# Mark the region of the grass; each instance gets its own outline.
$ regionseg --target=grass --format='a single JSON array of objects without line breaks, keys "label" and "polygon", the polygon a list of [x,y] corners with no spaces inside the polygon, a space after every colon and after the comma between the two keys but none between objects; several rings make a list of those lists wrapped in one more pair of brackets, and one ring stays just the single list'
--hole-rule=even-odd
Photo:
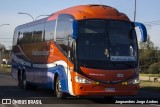
[{"label": "grass", "polygon": [[140,74],[140,76],[144,76],[153,77],[160,77],[160,74]]},{"label": "grass", "polygon": [[11,72],[11,67],[4,67],[0,66],[0,72]]},{"label": "grass", "polygon": [[156,92],[160,93],[160,82],[156,82],[146,81],[142,81],[141,80],[140,85],[141,90],[146,91]]}]

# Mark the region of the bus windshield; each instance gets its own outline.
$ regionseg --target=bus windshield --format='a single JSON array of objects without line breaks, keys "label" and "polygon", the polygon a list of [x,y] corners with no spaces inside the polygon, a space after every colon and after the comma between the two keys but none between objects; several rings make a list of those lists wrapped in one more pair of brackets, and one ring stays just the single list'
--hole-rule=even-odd
[{"label": "bus windshield", "polygon": [[137,59],[137,41],[134,28],[131,24],[132,23],[124,21],[106,20],[82,20],[84,21],[80,21],[79,31],[78,42],[78,59],[81,60],[97,60],[113,61],[136,61]]}]

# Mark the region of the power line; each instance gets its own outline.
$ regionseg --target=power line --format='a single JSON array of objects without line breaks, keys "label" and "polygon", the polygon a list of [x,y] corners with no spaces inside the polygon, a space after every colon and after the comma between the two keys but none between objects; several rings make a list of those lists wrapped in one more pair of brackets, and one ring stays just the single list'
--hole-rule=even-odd
[{"label": "power line", "polygon": [[143,23],[147,26],[156,26],[160,25],[160,23],[150,24],[149,24],[145,23],[147,24]]},{"label": "power line", "polygon": [[145,23],[156,23],[156,22],[160,23],[160,20],[158,20],[154,21],[144,22]]},{"label": "power line", "polygon": [[12,38],[0,38],[1,39],[14,39]]},{"label": "power line", "polygon": [[152,22],[150,23],[145,23],[148,24],[160,24],[160,22]]},{"label": "power line", "polygon": [[1,42],[14,42],[12,41],[0,41]]},{"label": "power line", "polygon": [[160,20],[156,20],[154,21],[144,22],[145,25],[150,26],[155,26],[160,25]]}]

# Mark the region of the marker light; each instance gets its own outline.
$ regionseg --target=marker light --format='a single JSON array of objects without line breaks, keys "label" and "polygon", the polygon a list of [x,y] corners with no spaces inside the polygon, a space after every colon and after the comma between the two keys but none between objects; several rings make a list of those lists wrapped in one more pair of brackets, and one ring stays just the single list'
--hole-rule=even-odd
[{"label": "marker light", "polygon": [[99,82],[94,82],[94,84],[96,84],[97,85],[101,83]]},{"label": "marker light", "polygon": [[128,85],[128,82],[122,82],[122,85]]}]

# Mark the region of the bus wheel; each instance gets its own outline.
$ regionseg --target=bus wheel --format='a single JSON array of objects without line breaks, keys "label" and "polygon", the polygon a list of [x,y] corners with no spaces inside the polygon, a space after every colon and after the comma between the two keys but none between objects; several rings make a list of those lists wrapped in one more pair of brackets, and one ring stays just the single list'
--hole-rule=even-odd
[{"label": "bus wheel", "polygon": [[22,89],[22,78],[21,71],[18,71],[18,87],[21,87]]},{"label": "bus wheel", "polygon": [[25,72],[23,72],[22,77],[22,88],[28,90],[33,90],[37,89],[37,86],[27,82],[26,80],[26,76]]},{"label": "bus wheel", "polygon": [[22,87],[23,89],[27,89],[28,87],[27,86],[26,75],[24,71],[22,74]]},{"label": "bus wheel", "polygon": [[60,79],[58,76],[56,80],[55,89],[56,97],[62,99],[66,97],[65,95],[66,94],[62,92],[62,88],[61,84]]},{"label": "bus wheel", "polygon": [[26,81],[26,76],[25,72],[23,72],[22,77],[22,88],[27,90],[30,89],[36,89],[36,86],[34,86],[30,84]]}]

